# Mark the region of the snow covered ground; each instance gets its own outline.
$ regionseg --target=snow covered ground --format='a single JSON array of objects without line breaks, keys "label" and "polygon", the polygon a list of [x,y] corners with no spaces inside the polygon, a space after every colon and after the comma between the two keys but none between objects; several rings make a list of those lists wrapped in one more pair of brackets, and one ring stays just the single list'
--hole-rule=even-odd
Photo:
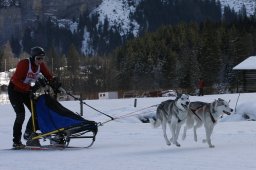
[{"label": "snow covered ground", "polygon": [[[242,116],[245,112],[251,116],[256,115],[256,93],[244,93],[240,95],[236,94],[208,95],[202,97],[190,96],[191,101],[205,101],[210,102],[219,97],[227,100],[231,100],[230,105],[234,108],[239,97],[236,109],[236,114],[223,118],[215,127],[212,137],[212,141],[216,148],[209,148],[207,144],[201,142],[205,135],[203,127],[198,130],[198,136],[199,142],[193,142],[192,130],[189,130],[185,141],[179,140],[181,147],[177,147],[173,145],[167,146],[164,141],[161,128],[153,129],[149,123],[140,123],[136,117],[139,115],[152,114],[156,111],[154,105],[168,99],[167,97],[157,98],[137,98],[137,108],[134,107],[134,99],[89,100],[84,102],[108,114],[117,117],[124,115],[129,117],[123,118],[108,122],[99,128],[96,141],[92,147],[88,149],[65,150],[51,151],[34,151],[10,150],[12,143],[12,126],[14,119],[14,112],[9,104],[1,104],[0,109],[1,118],[0,123],[0,169],[7,170],[46,170],[50,169],[59,170],[82,169],[91,170],[174,170],[188,170],[192,169],[209,170],[242,170],[256,169],[256,121],[244,121]],[[85,106],[84,111],[84,117],[92,120],[104,122],[110,119]],[[76,112],[79,112],[79,103],[72,101],[61,102],[66,107]],[[69,144],[75,146],[78,141],[74,140]]]}]

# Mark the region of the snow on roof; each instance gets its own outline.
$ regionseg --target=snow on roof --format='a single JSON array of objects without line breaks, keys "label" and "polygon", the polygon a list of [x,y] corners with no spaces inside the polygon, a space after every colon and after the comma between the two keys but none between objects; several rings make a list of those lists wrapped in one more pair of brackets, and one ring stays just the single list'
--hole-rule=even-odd
[{"label": "snow on roof", "polygon": [[256,70],[256,56],[252,56],[250,57],[249,57],[239,64],[234,67],[233,70]]}]

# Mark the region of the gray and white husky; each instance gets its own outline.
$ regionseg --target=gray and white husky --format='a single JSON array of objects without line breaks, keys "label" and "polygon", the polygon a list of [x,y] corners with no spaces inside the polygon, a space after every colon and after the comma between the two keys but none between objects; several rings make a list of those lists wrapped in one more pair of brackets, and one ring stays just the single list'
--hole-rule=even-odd
[{"label": "gray and white husky", "polygon": [[203,142],[207,142],[210,148],[214,147],[211,142],[211,137],[214,127],[216,124],[220,116],[224,114],[230,115],[233,110],[229,106],[229,102],[219,98],[219,99],[211,103],[199,102],[201,101],[191,102],[189,105],[189,112],[186,121],[182,138],[184,140],[186,137],[186,130],[193,127],[194,133],[194,140],[197,141],[197,135],[196,130],[204,124],[205,129],[206,133],[206,139],[203,140]]},{"label": "gray and white husky", "polygon": [[[154,120],[150,119],[151,123],[152,124],[154,128],[158,127],[162,125],[163,132],[165,140],[167,145],[171,145],[171,140],[176,146],[180,146],[180,145],[177,141],[181,126],[185,121],[188,113],[188,108],[190,100],[189,101],[189,96],[185,94],[182,94],[174,100],[168,100],[163,102],[157,107],[156,116],[156,120]],[[168,124],[170,128],[172,135],[172,137],[170,141],[167,137],[166,130],[166,124]]]}]

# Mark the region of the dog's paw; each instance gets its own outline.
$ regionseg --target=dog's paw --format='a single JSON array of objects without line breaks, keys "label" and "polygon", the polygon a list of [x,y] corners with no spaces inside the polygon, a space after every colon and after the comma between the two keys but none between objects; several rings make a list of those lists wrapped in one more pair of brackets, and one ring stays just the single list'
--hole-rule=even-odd
[{"label": "dog's paw", "polygon": [[182,146],[177,142],[172,143],[174,144],[178,147]]},{"label": "dog's paw", "polygon": [[166,142],[166,143],[169,147],[171,144],[170,142]]},{"label": "dog's paw", "polygon": [[203,139],[202,142],[205,143],[208,141],[205,139]]},{"label": "dog's paw", "polygon": [[209,148],[214,148],[216,146],[212,145],[209,145]]},{"label": "dog's paw", "polygon": [[178,147],[182,146],[178,143],[175,145]]}]

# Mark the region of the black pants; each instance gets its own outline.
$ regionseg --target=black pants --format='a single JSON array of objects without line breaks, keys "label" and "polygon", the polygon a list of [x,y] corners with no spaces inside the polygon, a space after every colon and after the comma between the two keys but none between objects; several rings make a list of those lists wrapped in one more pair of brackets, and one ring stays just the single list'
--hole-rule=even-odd
[{"label": "black pants", "polygon": [[[28,93],[24,93],[14,90],[13,86],[14,85],[10,83],[8,87],[8,93],[10,102],[16,114],[15,123],[14,121],[13,130],[13,142],[16,143],[21,141],[22,131],[22,126],[24,122],[25,118],[25,109],[24,104],[31,112],[30,94]],[[26,132],[31,132],[33,131],[32,124],[32,118],[30,117],[26,127]]]},{"label": "black pants", "polygon": [[199,88],[199,96],[203,96],[204,94],[204,89],[203,88]]}]

